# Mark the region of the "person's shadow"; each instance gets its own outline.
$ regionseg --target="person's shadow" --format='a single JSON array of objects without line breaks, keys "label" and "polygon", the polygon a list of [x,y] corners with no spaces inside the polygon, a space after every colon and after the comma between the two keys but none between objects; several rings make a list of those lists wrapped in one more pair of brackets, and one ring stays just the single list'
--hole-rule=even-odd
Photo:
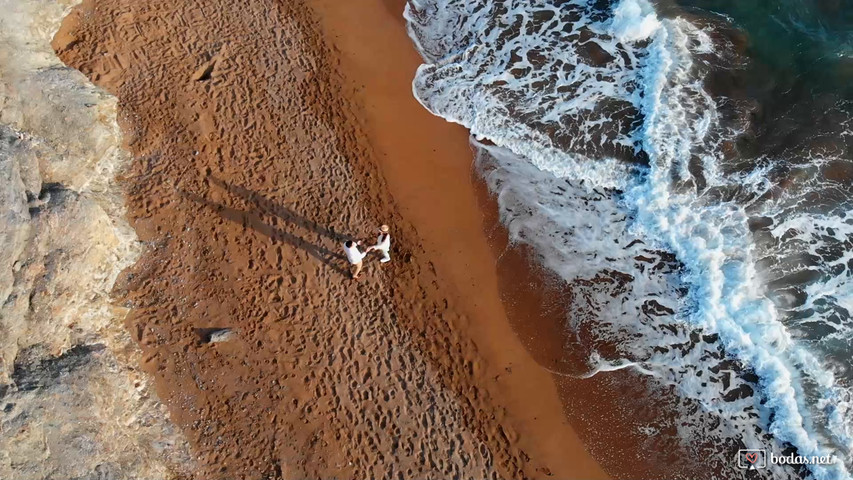
[{"label": "person's shadow", "polygon": [[[315,245],[301,237],[268,224],[256,213],[252,211],[244,211],[223,205],[205,198],[193,193],[181,190],[181,194],[186,198],[196,203],[212,209],[220,216],[225,219],[241,225],[245,228],[250,228],[268,237],[276,242],[284,242],[307,253],[341,275],[348,276],[348,272],[339,266],[345,259],[344,255],[331,251],[320,245]],[[279,206],[256,193],[240,187],[232,186],[211,177],[211,181],[233,194],[244,198],[252,206],[256,207],[264,213],[273,214],[291,223],[312,231],[340,243],[348,239],[347,237],[325,228],[285,207]]]},{"label": "person's shadow", "polygon": [[236,185],[232,185],[212,176],[208,176],[209,181],[215,185],[242,199],[255,208],[267,214],[276,216],[284,221],[313,232],[330,239],[338,243],[343,243],[351,238],[319,224],[305,217],[282,205],[277,204],[257,193]]}]

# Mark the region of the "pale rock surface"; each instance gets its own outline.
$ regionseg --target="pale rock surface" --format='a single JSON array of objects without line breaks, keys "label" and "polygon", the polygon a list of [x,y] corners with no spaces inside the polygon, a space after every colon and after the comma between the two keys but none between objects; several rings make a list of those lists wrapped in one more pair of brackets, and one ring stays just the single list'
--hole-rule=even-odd
[{"label": "pale rock surface", "polygon": [[49,44],[62,19],[76,0],[0,0],[0,127],[0,479],[175,479],[193,470],[188,448],[139,366],[139,352],[122,324],[127,310],[110,302],[110,292],[119,273],[137,259],[141,247],[123,216],[123,200],[113,178],[128,157],[121,149],[115,99],[90,84],[82,74],[61,64]]}]

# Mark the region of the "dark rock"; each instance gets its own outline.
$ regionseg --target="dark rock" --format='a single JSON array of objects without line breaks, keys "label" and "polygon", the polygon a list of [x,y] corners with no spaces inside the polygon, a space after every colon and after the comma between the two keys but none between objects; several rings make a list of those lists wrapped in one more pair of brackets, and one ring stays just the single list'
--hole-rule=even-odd
[{"label": "dark rock", "polygon": [[56,382],[60,376],[82,368],[91,362],[93,354],[103,351],[106,347],[101,344],[79,345],[72,348],[60,356],[51,356],[45,355],[45,350],[40,344],[20,351],[15,360],[12,378],[19,391],[28,391],[48,387]]}]

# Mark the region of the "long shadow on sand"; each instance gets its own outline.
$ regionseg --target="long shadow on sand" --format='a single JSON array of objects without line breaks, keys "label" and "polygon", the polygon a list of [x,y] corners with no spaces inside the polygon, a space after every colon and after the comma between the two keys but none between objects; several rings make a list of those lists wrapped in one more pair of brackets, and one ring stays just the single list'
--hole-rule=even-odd
[{"label": "long shadow on sand", "polygon": [[[284,242],[307,253],[341,275],[348,276],[348,272],[338,265],[345,259],[342,254],[333,252],[319,245],[312,244],[301,237],[268,224],[257,214],[250,211],[245,211],[226,206],[209,200],[191,192],[181,191],[182,195],[186,198],[215,211],[223,218],[254,230],[268,237],[277,242]],[[300,219],[304,222],[313,223],[294,214],[294,218]],[[333,235],[338,235],[333,232],[326,230]],[[267,199],[262,200],[271,203]],[[240,189],[245,192],[249,190]],[[223,181],[219,183],[225,185]]]},{"label": "long shadow on sand", "polygon": [[[266,214],[276,216],[284,221],[332,240],[338,243],[342,243],[352,238],[339,233],[330,228],[321,225],[309,219],[282,205],[277,204],[258,193],[239,186],[233,185],[212,176],[207,176],[208,180],[215,185],[244,200],[254,209],[256,209]],[[339,258],[344,258],[340,254]]]}]

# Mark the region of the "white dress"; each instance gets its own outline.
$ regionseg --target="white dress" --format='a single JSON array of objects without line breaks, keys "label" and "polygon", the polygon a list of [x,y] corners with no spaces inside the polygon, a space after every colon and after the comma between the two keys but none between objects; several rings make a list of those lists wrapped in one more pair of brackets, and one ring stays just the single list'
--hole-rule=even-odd
[{"label": "white dress", "polygon": [[381,263],[385,263],[391,261],[390,252],[391,242],[391,238],[389,234],[380,234],[377,239],[377,243],[373,248],[380,251],[383,255],[380,261]]}]

